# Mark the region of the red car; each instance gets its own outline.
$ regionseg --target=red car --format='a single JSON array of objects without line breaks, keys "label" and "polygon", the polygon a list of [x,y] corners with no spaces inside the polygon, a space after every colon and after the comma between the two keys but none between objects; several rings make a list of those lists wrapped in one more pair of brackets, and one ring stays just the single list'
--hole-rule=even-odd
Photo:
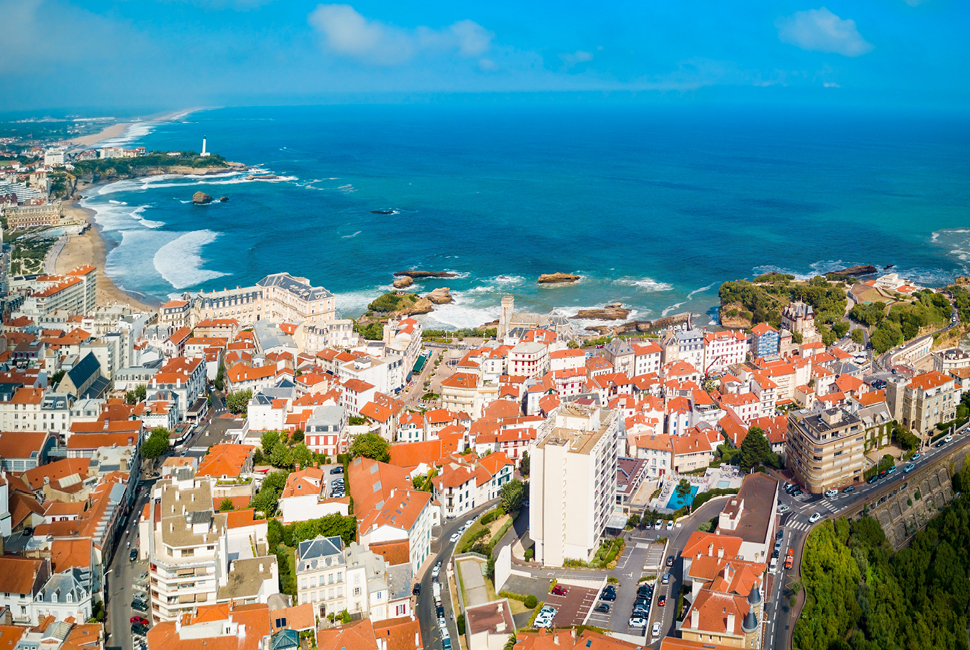
[{"label": "red car", "polygon": [[661,595],[658,600],[658,606],[661,607],[665,606],[666,601],[667,599],[665,595]]},{"label": "red car", "polygon": [[145,617],[139,616],[134,616],[130,618],[130,623],[142,625],[147,626],[149,625],[149,621]]},{"label": "red car", "polygon": [[552,589],[552,594],[557,595],[566,595],[568,591],[566,587],[561,585],[557,585]]}]

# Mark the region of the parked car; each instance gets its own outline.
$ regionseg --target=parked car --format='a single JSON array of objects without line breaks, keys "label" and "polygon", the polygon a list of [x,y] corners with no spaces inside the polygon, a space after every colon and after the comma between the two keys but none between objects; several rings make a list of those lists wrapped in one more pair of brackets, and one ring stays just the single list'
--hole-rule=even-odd
[{"label": "parked car", "polygon": [[847,494],[852,492],[856,490],[855,486],[851,485],[842,490],[843,494]]},{"label": "parked car", "polygon": [[672,520],[668,520],[666,524],[666,530],[670,531],[671,530],[673,529],[673,522]]},{"label": "parked car", "polygon": [[565,595],[568,593],[568,589],[562,585],[556,585],[552,590],[551,594],[558,595]]},{"label": "parked car", "polygon": [[663,522],[659,519],[655,521],[654,528],[656,530],[661,530],[663,523]]},{"label": "parked car", "polygon": [[674,555],[673,557],[672,555],[667,557],[666,562],[666,566],[668,567],[672,567],[674,563]]},{"label": "parked car", "polygon": [[609,592],[603,591],[600,596],[600,599],[604,601],[609,601],[611,602],[616,600],[616,592]]},{"label": "parked car", "polygon": [[939,448],[943,447],[946,443],[946,440],[944,439],[942,440],[941,440],[934,445],[935,448]]},{"label": "parked car", "polygon": [[667,598],[666,595],[661,595],[659,598],[657,603],[659,607],[664,607],[666,603]]},{"label": "parked car", "polygon": [[606,603],[601,603],[595,607],[593,611],[600,613],[608,613],[610,610],[610,605]]},{"label": "parked car", "polygon": [[912,461],[914,462],[918,461],[921,457],[921,454],[919,453],[915,453],[911,458]]},{"label": "parked car", "polygon": [[652,628],[651,634],[653,638],[659,638],[661,634],[661,625],[659,622],[655,622]]},{"label": "parked car", "polygon": [[671,577],[669,572],[665,572],[662,577],[662,584],[667,585],[665,584],[669,584],[670,580],[670,576]]},{"label": "parked car", "polygon": [[916,466],[912,463],[908,463],[904,468],[904,473],[908,473],[914,470]]},{"label": "parked car", "polygon": [[951,435],[947,435],[944,439],[945,442],[948,443],[952,441],[953,440],[953,436]]},{"label": "parked car", "polygon": [[419,596],[421,592],[421,585],[419,584],[415,584],[412,590],[412,594],[416,596]]},{"label": "parked car", "polygon": [[897,467],[894,465],[885,470],[887,471],[887,474],[892,474],[896,472],[897,471]]},{"label": "parked car", "polygon": [[776,534],[776,540],[782,540],[783,538],[784,532],[783,530],[779,530]]},{"label": "parked car", "polygon": [[130,619],[130,623],[134,624],[138,624],[144,626],[149,626],[149,621],[145,617],[139,616],[132,616]]},{"label": "parked car", "polygon": [[867,484],[873,484],[879,480],[880,476],[877,474],[867,480]]},{"label": "parked car", "polygon": [[817,512],[810,516],[809,521],[809,522],[813,524],[816,523],[822,519],[822,515]]},{"label": "parked car", "polygon": [[146,612],[148,611],[148,607],[146,603],[142,601],[138,600],[132,600],[131,607],[137,611]]},{"label": "parked car", "polygon": [[629,627],[638,628],[646,628],[647,622],[644,618],[638,617],[634,617],[629,619],[628,623]]},{"label": "parked car", "polygon": [[336,467],[332,468],[329,473],[332,475],[337,474],[342,474],[344,473],[344,469],[341,465]]},{"label": "parked car", "polygon": [[132,549],[129,554],[129,558],[131,562],[135,562],[136,561],[138,557],[138,553],[137,549]]},{"label": "parked car", "polygon": [[454,543],[458,542],[461,536],[459,533],[454,533],[450,538],[450,543]]},{"label": "parked car", "polygon": [[830,489],[825,492],[825,497],[830,498],[832,498],[838,495],[838,490],[834,489]]},{"label": "parked car", "polygon": [[805,493],[800,489],[796,488],[792,493],[792,497],[796,497],[800,496]]},{"label": "parked car", "polygon": [[790,509],[789,505],[782,504],[778,506],[778,510],[779,514],[782,514],[787,513]]},{"label": "parked car", "polygon": [[443,650],[452,650],[452,643],[450,637],[446,636],[442,639],[442,642]]}]

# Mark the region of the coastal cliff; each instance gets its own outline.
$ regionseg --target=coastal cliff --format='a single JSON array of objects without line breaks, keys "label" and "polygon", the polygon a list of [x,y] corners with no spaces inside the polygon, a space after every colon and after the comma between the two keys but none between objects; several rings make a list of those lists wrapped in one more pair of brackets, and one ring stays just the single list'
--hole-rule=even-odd
[{"label": "coastal cliff", "polygon": [[162,152],[152,152],[146,155],[130,158],[112,158],[80,161],[74,164],[73,171],[64,175],[65,195],[74,198],[78,192],[94,184],[135,178],[165,175],[192,175],[207,176],[224,174],[249,169],[245,164],[227,161],[220,156],[214,155],[203,157],[191,152],[172,156]]}]

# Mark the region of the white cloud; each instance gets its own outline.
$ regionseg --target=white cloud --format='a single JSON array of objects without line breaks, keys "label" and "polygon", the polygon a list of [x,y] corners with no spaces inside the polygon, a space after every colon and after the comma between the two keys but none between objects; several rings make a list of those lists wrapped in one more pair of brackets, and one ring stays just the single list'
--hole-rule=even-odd
[{"label": "white cloud", "polygon": [[586,51],[578,50],[572,53],[562,53],[558,55],[563,62],[566,70],[570,69],[580,63],[590,62],[593,58],[593,53]]},{"label": "white cloud", "polygon": [[[445,28],[437,29],[421,26],[411,31],[364,17],[351,6],[342,4],[318,5],[308,18],[309,23],[322,37],[326,49],[336,54],[374,65],[396,65],[405,63],[421,53],[428,56],[455,55],[469,58],[480,57],[490,50],[495,35],[471,20],[461,20]],[[491,60],[481,59],[478,65],[484,69],[495,65]]]},{"label": "white cloud", "polygon": [[851,57],[860,56],[872,50],[873,46],[862,37],[858,31],[854,20],[840,18],[823,6],[823,8],[797,12],[791,16],[780,18],[775,23],[778,30],[780,40],[806,50],[835,53]]}]

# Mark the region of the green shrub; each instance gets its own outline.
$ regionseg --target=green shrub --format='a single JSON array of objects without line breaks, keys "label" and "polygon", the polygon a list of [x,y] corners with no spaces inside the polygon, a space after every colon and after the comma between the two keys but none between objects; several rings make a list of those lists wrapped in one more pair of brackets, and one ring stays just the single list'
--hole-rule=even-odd
[{"label": "green shrub", "polygon": [[523,604],[528,608],[532,609],[536,607],[538,603],[538,598],[534,595],[530,594],[524,599]]}]

